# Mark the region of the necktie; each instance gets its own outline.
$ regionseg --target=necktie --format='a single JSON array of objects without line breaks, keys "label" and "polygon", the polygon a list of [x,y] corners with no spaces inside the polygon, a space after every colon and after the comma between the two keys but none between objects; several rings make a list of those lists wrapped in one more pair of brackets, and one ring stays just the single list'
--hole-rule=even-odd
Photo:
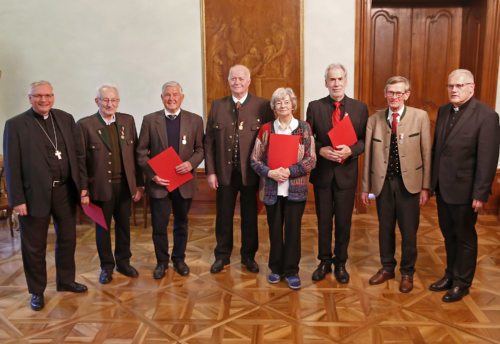
[{"label": "necktie", "polygon": [[392,127],[392,133],[395,134],[397,133],[397,129],[398,119],[399,114],[397,113],[393,113],[392,115],[393,119],[392,120],[392,124],[391,129]]},{"label": "necktie", "polygon": [[340,120],[340,103],[339,101],[335,101],[334,104],[335,108],[332,114],[332,125],[335,126]]},{"label": "necktie", "polygon": [[169,120],[174,120],[176,117],[176,115],[170,114],[167,115],[167,116]]},{"label": "necktie", "polygon": [[238,100],[235,104],[236,110],[239,110],[241,108],[241,104]]}]

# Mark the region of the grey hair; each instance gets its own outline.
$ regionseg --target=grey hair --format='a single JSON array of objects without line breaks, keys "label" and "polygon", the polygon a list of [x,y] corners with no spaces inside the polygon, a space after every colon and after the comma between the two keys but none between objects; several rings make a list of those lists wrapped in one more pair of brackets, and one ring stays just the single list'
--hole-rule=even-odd
[{"label": "grey hair", "polygon": [[297,98],[294,92],[291,88],[288,88],[280,87],[273,92],[270,102],[271,109],[274,111],[275,109],[275,104],[278,100],[283,99],[288,95],[289,96],[291,101],[292,101],[292,113],[293,111],[294,113],[297,108]]},{"label": "grey hair", "polygon": [[411,89],[410,81],[406,78],[402,76],[392,76],[387,80],[384,88],[384,92],[386,92],[388,86],[391,85],[399,83],[403,83],[404,84],[405,92],[409,92]]},{"label": "grey hair", "polygon": [[38,81],[32,82],[30,85],[29,93],[31,96],[31,90],[32,92],[33,88],[44,85],[48,85],[49,87],[53,89],[53,87],[49,81],[44,80],[40,80]]},{"label": "grey hair", "polygon": [[181,94],[184,94],[182,86],[176,81],[168,81],[162,85],[162,93],[161,93],[163,96],[167,87],[177,87]]},{"label": "grey hair", "polygon": [[331,63],[333,64],[329,64],[326,69],[324,75],[325,80],[327,80],[329,71],[333,69],[339,69],[343,71],[345,79],[347,79],[348,74],[346,69],[345,66],[340,63]]},{"label": "grey hair", "polygon": [[228,75],[228,80],[230,80],[232,73],[235,68],[242,68],[245,72],[245,73],[249,78],[251,77],[251,73],[249,69],[249,68],[244,65],[238,64],[237,64],[230,67]]},{"label": "grey hair", "polygon": [[113,89],[119,97],[119,92],[118,88],[115,84],[107,83],[106,83],[99,86],[96,91],[96,98],[100,98],[101,96],[101,92],[105,89]]},{"label": "grey hair", "polygon": [[460,74],[464,75],[467,79],[470,79],[470,82],[474,83],[474,76],[471,71],[470,71],[466,69],[456,69],[450,73],[448,77],[452,77],[451,76],[456,74]]}]

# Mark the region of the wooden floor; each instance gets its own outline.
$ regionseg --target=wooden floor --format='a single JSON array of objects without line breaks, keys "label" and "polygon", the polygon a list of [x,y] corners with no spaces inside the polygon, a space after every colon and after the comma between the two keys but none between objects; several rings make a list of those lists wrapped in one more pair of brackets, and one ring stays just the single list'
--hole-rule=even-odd
[{"label": "wooden floor", "polygon": [[115,272],[113,281],[105,286],[98,284],[99,266],[92,225],[78,225],[77,264],[77,280],[88,285],[89,291],[83,295],[55,291],[53,231],[47,256],[49,283],[45,294],[46,306],[41,312],[35,312],[30,309],[19,247],[19,233],[12,239],[7,228],[2,228],[0,235],[0,343],[253,343],[500,343],[500,227],[494,216],[481,216],[478,223],[479,245],[478,267],[471,293],[460,302],[447,304],[441,302],[442,293],[434,293],[427,290],[429,284],[442,276],[445,257],[442,237],[439,231],[434,204],[428,204],[424,209],[418,234],[419,254],[414,290],[408,294],[398,293],[399,272],[395,279],[378,286],[368,286],[368,279],[379,267],[377,222],[373,204],[367,214],[354,216],[348,268],[352,278],[348,285],[339,285],[331,275],[319,283],[312,283],[311,275],[316,266],[317,242],[315,214],[309,212],[303,218],[301,275],[303,287],[300,291],[292,291],[283,283],[271,285],[266,282],[268,245],[265,215],[259,217],[261,243],[257,258],[262,272],[253,274],[241,269],[239,258],[239,237],[238,233],[231,265],[219,274],[209,274],[209,268],[213,261],[214,235],[214,216],[199,214],[191,216],[187,261],[191,268],[190,277],[181,277],[170,268],[165,278],[159,282],[151,277],[155,262],[150,228],[134,227],[132,236],[133,264],[140,272],[140,278],[130,279]]}]

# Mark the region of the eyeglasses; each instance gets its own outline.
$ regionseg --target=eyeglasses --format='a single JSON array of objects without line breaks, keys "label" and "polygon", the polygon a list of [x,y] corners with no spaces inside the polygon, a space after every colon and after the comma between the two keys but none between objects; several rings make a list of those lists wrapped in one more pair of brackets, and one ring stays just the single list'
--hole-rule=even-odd
[{"label": "eyeglasses", "polygon": [[457,90],[462,90],[466,85],[470,85],[474,84],[472,83],[468,82],[470,83],[454,84],[447,84],[448,91],[449,90],[453,90],[455,88],[459,89]]},{"label": "eyeglasses", "polygon": [[30,97],[32,97],[36,99],[39,99],[46,98],[50,99],[54,97],[54,94],[30,94]]},{"label": "eyeglasses", "polygon": [[386,94],[387,96],[392,97],[400,98],[407,92],[399,92],[387,91]]},{"label": "eyeglasses", "polygon": [[114,99],[116,98],[111,99],[107,98],[99,98],[101,102],[106,103],[110,103],[115,104],[119,103],[120,99]]}]

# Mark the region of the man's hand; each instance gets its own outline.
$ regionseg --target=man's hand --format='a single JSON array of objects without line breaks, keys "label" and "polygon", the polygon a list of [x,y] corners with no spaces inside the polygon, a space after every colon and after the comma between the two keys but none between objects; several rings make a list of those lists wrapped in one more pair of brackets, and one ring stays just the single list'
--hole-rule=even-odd
[{"label": "man's hand", "polygon": [[13,212],[18,214],[20,216],[24,216],[28,215],[27,206],[24,202],[23,204],[18,205],[13,208]]},{"label": "man's hand", "polygon": [[422,189],[420,193],[420,198],[419,202],[420,206],[422,206],[426,204],[429,199],[429,191],[426,189]]},{"label": "man's hand", "polygon": [[218,180],[216,174],[211,174],[209,175],[208,175],[207,179],[209,187],[215,190],[217,190],[218,186]]},{"label": "man's hand", "polygon": [[90,203],[90,199],[88,190],[84,189],[85,190],[81,190],[81,196],[80,203],[83,205],[88,205]]},{"label": "man's hand", "polygon": [[176,172],[180,174],[184,174],[188,173],[193,169],[191,163],[188,161],[186,161],[180,164],[175,167]]},{"label": "man's hand", "polygon": [[161,178],[157,175],[155,175],[152,179],[156,184],[167,187],[169,184],[169,180],[163,179]]},{"label": "man's hand", "polygon": [[483,202],[479,200],[473,199],[472,206],[472,207],[474,210],[474,212],[478,212],[479,210],[483,208]]},{"label": "man's hand", "polygon": [[368,205],[369,203],[369,193],[366,192],[362,192],[361,194],[361,198],[364,205]]},{"label": "man's hand", "polygon": [[138,187],[136,190],[135,194],[133,195],[132,199],[134,202],[138,202],[142,197],[144,192],[144,188],[142,187]]},{"label": "man's hand", "polygon": [[336,146],[333,153],[334,159],[334,161],[341,162],[345,160],[352,155],[352,152],[349,146],[345,145],[339,145],[337,146]]}]

